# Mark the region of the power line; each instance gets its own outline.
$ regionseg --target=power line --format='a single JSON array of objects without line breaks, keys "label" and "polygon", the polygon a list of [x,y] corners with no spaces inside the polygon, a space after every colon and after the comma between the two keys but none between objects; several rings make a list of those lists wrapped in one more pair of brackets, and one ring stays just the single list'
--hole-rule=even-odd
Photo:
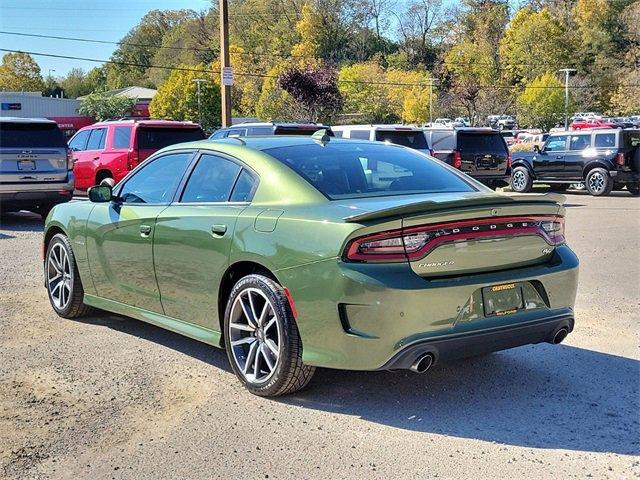
[{"label": "power line", "polygon": [[[40,56],[85,61],[99,63],[103,63],[144,68],[152,68],[213,74],[213,70],[207,70],[185,67],[144,64],[133,62],[116,61],[64,55],[8,49],[0,48],[0,51],[11,53],[23,53],[35,56]],[[389,82],[381,82],[358,80],[351,80],[337,79],[338,84],[339,83],[373,85],[400,86],[429,87],[430,83],[423,82],[413,83]],[[523,86],[511,85],[476,85],[475,88],[484,89],[521,89]],[[242,72],[234,72],[234,75],[259,78],[278,78],[278,76],[258,73]],[[564,86],[529,86],[523,88],[539,89],[564,89]],[[601,88],[597,85],[578,85],[574,86],[569,86],[570,89],[578,89]],[[623,88],[633,88],[640,87],[640,84],[617,85]]]}]

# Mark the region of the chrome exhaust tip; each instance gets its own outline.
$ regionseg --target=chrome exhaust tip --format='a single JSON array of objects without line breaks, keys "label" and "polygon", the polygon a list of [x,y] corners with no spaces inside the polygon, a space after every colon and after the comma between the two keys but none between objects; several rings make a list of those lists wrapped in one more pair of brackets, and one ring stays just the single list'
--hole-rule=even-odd
[{"label": "chrome exhaust tip", "polygon": [[432,353],[426,353],[419,356],[413,364],[411,365],[410,370],[416,373],[424,373],[433,365],[434,361],[434,357]]},{"label": "chrome exhaust tip", "polygon": [[554,335],[552,341],[553,344],[560,344],[567,336],[569,332],[567,328],[565,327],[561,327]]}]

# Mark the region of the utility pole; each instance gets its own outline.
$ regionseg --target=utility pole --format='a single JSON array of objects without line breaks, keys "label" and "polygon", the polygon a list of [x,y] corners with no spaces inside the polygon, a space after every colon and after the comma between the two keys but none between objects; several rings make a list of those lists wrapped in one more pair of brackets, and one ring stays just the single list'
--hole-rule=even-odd
[{"label": "utility pole", "polygon": [[434,82],[438,79],[436,79],[432,77],[428,79],[430,83],[429,84],[430,88],[429,105],[429,115],[430,127],[433,122],[432,113],[433,109],[432,108],[432,104],[433,90]]},{"label": "utility pole", "polygon": [[577,71],[576,69],[564,68],[566,69],[560,69],[557,71],[565,73],[565,103],[564,107],[565,125],[565,130],[568,130],[568,114],[569,92],[568,85],[569,77],[570,73],[573,73]]},{"label": "utility pole", "polygon": [[[220,41],[221,77],[224,69],[230,67],[229,46],[229,34],[228,11],[228,5],[227,0],[219,0],[220,20]],[[221,81],[221,98],[222,126],[227,127],[231,125],[231,85],[224,85],[225,81]]]},{"label": "utility pole", "polygon": [[201,83],[203,83],[207,81],[206,79],[197,78],[192,80],[197,84],[197,100],[198,112],[199,124],[202,126],[201,102]]}]

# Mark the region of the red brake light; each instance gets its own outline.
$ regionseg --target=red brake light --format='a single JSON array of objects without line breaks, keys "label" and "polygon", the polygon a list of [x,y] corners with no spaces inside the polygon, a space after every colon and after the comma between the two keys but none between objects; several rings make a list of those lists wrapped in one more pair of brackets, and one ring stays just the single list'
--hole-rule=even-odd
[{"label": "red brake light", "polygon": [[127,168],[128,170],[132,170],[140,163],[138,153],[136,149],[131,149],[128,151],[127,160]]},{"label": "red brake light", "polygon": [[537,235],[543,238],[549,245],[555,246],[564,243],[564,217],[532,216],[530,217],[497,217],[429,225],[385,232],[361,237],[353,240],[348,244],[344,256],[345,261],[368,262],[392,262],[411,261],[421,259],[442,243],[486,237],[497,237],[531,235]]},{"label": "red brake light", "polygon": [[453,159],[452,166],[455,168],[460,169],[462,165],[462,163],[461,152],[458,150],[454,150],[453,153]]},{"label": "red brake light", "polygon": [[73,153],[70,149],[66,148],[66,158],[67,170],[73,170],[74,166],[74,162]]},{"label": "red brake light", "polygon": [[624,153],[621,152],[616,155],[616,164],[619,166],[624,166],[625,164],[625,158]]}]

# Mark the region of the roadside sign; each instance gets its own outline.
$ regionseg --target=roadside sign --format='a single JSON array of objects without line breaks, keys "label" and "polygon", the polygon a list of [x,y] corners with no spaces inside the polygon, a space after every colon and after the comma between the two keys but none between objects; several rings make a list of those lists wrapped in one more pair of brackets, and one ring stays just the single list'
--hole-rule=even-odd
[{"label": "roadside sign", "polygon": [[225,86],[232,86],[233,84],[233,72],[232,67],[223,67],[222,70],[222,85]]}]

